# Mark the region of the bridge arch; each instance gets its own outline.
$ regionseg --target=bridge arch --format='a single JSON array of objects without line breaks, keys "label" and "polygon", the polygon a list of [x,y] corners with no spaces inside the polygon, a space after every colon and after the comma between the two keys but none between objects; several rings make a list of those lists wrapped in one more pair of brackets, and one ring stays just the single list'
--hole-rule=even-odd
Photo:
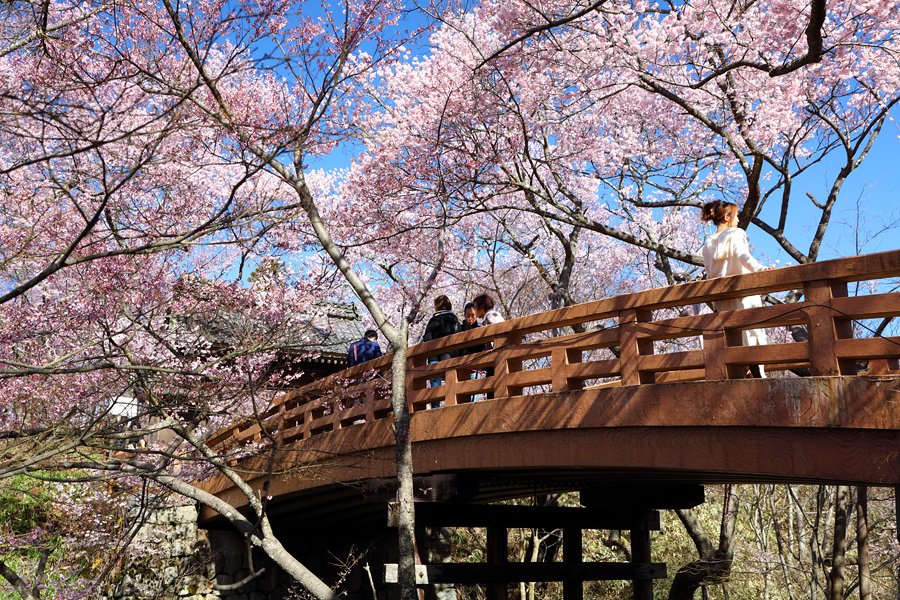
[{"label": "bridge arch", "polygon": [[[900,486],[900,462],[897,457],[900,338],[854,338],[853,320],[900,316],[900,292],[849,296],[848,284],[900,277],[900,250],[637,292],[519,318],[410,347],[407,365],[407,393],[412,415],[415,469],[418,474],[472,473],[496,477],[525,473],[550,479],[553,470],[578,471],[599,479],[642,477],[696,482],[743,481],[850,482]],[[219,432],[210,443],[224,450],[262,439],[263,428],[280,440],[284,450],[278,469],[317,464],[319,475],[313,478],[287,476],[271,486],[276,496],[295,497],[319,488],[393,477],[389,355],[327,378],[284,396],[264,413]],[[727,312],[680,316],[678,308],[742,295],[774,293],[802,289],[802,302]],[[740,346],[740,330],[761,326],[805,325],[810,339],[752,347]],[[811,376],[744,380],[746,365],[764,364],[769,372],[807,369]],[[429,357],[484,342],[492,342],[493,350],[429,364]],[[207,482],[206,489],[242,504],[221,475]],[[546,336],[554,327],[600,324],[604,327],[555,338]],[[665,343],[702,336],[702,347],[661,349]],[[617,347],[618,358],[596,358],[596,349]],[[471,379],[472,370],[494,369],[494,377]],[[379,378],[348,386],[372,370]],[[425,382],[443,376],[444,385],[429,388]],[[445,403],[441,410],[425,410],[436,400]],[[491,392],[493,400],[472,402]]]},{"label": "bridge arch", "polygon": [[[900,292],[850,296],[849,284],[900,277],[900,250],[638,292],[523,317],[414,346],[408,352],[406,384],[418,495],[448,519],[470,523],[499,518],[495,507],[477,507],[486,502],[558,491],[580,491],[586,507],[613,486],[642,507],[602,526],[630,530],[635,564],[581,563],[578,520],[594,513],[550,513],[544,519],[565,521],[564,543],[573,557],[539,575],[533,565],[504,565],[505,534],[488,535],[489,569],[430,565],[421,572],[432,581],[487,581],[489,598],[504,598],[509,577],[567,579],[566,598],[580,598],[580,580],[604,577],[634,579],[634,598],[652,598],[651,579],[665,576],[665,566],[650,562],[649,531],[659,519],[643,509],[694,506],[697,484],[743,482],[821,483],[900,486],[900,337],[854,337],[854,322],[900,316]],[[383,523],[386,504],[396,490],[390,386],[390,355],[345,371],[284,395],[263,413],[217,432],[208,443],[226,455],[243,447],[256,449],[238,462],[252,485],[272,496],[269,515],[284,526],[324,527],[339,523]],[[719,313],[693,315],[688,306],[752,294],[768,294],[802,289],[801,302]],[[743,328],[804,326],[808,339],[785,339],[767,346],[743,347],[740,341]],[[220,474],[204,482],[204,488],[240,508],[247,500]],[[493,345],[489,351],[429,364],[433,356],[483,343]],[[580,324],[587,332],[551,338],[549,330]],[[769,379],[745,379],[747,366],[765,364]],[[522,513],[502,513],[502,523],[516,523]],[[213,523],[218,516],[206,508],[200,520]],[[493,370],[493,377],[473,378],[473,371]],[[428,388],[427,381],[443,377],[443,385]],[[702,338],[702,344],[679,344],[686,338]],[[613,348],[614,359],[596,351]],[[444,408],[428,410],[437,401]]]}]

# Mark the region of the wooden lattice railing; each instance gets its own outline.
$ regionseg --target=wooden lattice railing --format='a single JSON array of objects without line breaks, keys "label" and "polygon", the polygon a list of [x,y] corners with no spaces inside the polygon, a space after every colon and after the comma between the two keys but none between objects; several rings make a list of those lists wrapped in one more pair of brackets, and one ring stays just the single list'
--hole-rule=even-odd
[{"label": "wooden lattice railing", "polygon": [[[882,280],[900,276],[900,251],[891,251],[637,292],[514,319],[410,347],[407,362],[407,400],[413,413],[439,402],[451,406],[492,395],[495,400],[531,393],[559,393],[608,387],[744,378],[748,365],[764,364],[769,373],[806,369],[814,376],[850,376],[862,369],[869,375],[900,374],[900,337],[854,337],[854,320],[891,318],[900,315],[900,292],[868,293]],[[390,355],[344,371],[282,396],[267,412],[217,432],[209,443],[225,449],[262,438],[264,430],[285,444],[351,425],[390,417]],[[721,313],[691,314],[690,306],[754,294],[774,294],[791,290],[803,290],[803,301]],[[795,325],[806,326],[808,341],[789,341],[762,346],[741,347],[741,330],[763,327],[776,332]],[[431,357],[485,343],[494,345],[490,350],[430,364]],[[551,338],[552,329],[575,326],[586,332]],[[443,384],[428,388],[429,380],[443,378]],[[474,378],[492,369],[494,376]],[[858,284],[852,297],[849,292],[850,284]],[[375,379],[356,383],[374,373]]]}]

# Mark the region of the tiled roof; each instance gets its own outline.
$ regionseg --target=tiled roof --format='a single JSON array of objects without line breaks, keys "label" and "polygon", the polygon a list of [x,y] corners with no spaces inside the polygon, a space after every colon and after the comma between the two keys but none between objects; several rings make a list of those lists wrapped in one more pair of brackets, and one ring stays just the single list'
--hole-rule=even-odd
[{"label": "tiled roof", "polygon": [[316,303],[293,319],[289,330],[285,330],[285,324],[271,325],[244,313],[232,312],[220,314],[208,319],[199,319],[195,317],[177,317],[178,329],[192,330],[214,346],[232,346],[248,340],[266,340],[280,350],[292,353],[309,352],[345,355],[349,344],[363,337],[364,329],[360,312],[356,304],[321,301]]}]

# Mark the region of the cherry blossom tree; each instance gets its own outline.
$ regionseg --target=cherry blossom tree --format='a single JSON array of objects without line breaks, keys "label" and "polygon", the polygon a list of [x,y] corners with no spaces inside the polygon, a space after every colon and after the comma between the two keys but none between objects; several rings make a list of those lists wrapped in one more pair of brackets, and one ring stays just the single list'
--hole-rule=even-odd
[{"label": "cherry blossom tree", "polygon": [[[375,2],[298,16],[290,2],[251,5],[144,3],[15,3],[5,3],[0,48],[1,104],[0,201],[0,383],[4,391],[0,406],[0,481],[24,475],[66,482],[77,472],[80,485],[142,480],[217,508],[317,597],[331,598],[331,589],[283,549],[265,517],[265,503],[203,439],[233,418],[263,412],[276,395],[260,378],[275,353],[307,324],[304,316],[314,301],[333,296],[337,271],[328,257],[308,252],[319,245],[311,197],[328,183],[303,171],[304,157],[325,153],[349,133],[341,89],[374,58],[352,56],[364,47],[381,56],[381,32],[394,22],[391,2]],[[224,473],[248,496],[254,521],[191,484],[212,469]],[[4,561],[0,573],[24,597],[36,597],[47,563],[25,564],[33,573],[20,573]],[[138,447],[132,442],[164,430],[176,433],[175,440]],[[227,348],[210,339],[208,330],[225,322],[231,327]],[[22,534],[32,542],[45,533],[39,527]],[[282,176],[296,158],[298,178]],[[62,515],[77,509],[75,503],[61,506]]]},{"label": "cherry blossom tree", "polygon": [[[483,2],[470,10],[436,12],[444,20],[427,55],[412,55],[373,72],[362,93],[377,98],[364,124],[371,137],[348,179],[355,199],[370,203],[385,195],[408,198],[411,205],[437,198],[462,222],[474,220],[472,238],[501,241],[553,289],[551,273],[538,259],[537,245],[556,238],[563,246],[557,256],[578,256],[577,247],[599,237],[641,254],[658,273],[630,280],[637,288],[700,278],[698,206],[718,197],[741,204],[740,226],[769,237],[796,262],[817,261],[849,177],[863,163],[897,102],[897,5],[862,2],[741,2],[709,0],[685,4],[636,1],[579,3]],[[703,568],[672,587],[677,597],[689,597],[705,580],[730,571],[736,503],[730,504],[718,555],[703,531],[683,521],[701,543]],[[559,278],[594,267],[575,260],[571,270],[558,269]],[[509,224],[539,218],[524,237]],[[809,235],[795,234],[797,222],[814,224]],[[824,171],[826,193],[820,197],[814,187]]]},{"label": "cherry blossom tree", "polygon": [[[420,195],[439,192],[468,210],[507,206],[583,228],[688,265],[700,265],[693,236],[675,235],[683,226],[662,233],[658,225],[711,197],[734,199],[743,204],[742,227],[752,223],[774,238],[797,262],[815,261],[845,179],[861,164],[896,102],[895,27],[887,4],[874,11],[852,2],[830,5],[821,37],[829,41],[823,49],[804,50],[811,9],[804,3],[743,4],[714,2],[678,6],[603,2],[576,21],[521,37],[552,16],[579,10],[569,4],[536,10],[528,3],[488,3],[452,19],[432,39],[433,53],[384,68],[371,83],[391,94],[367,125],[378,137],[358,166],[359,186],[376,187],[405,181]],[[826,198],[797,198],[796,182],[819,162],[836,158],[840,162]],[[801,242],[787,239],[788,221],[799,211],[819,214],[812,239]]]},{"label": "cherry blossom tree", "polygon": [[[204,434],[229,418],[263,411],[273,394],[260,390],[259,372],[313,301],[346,284],[391,343],[401,506],[401,580],[404,598],[414,598],[411,463],[405,390],[406,349],[424,298],[437,291],[494,291],[511,314],[535,310],[553,290],[567,304],[591,298],[599,286],[614,291],[699,277],[697,206],[708,198],[743,199],[742,226],[755,225],[800,263],[816,260],[846,179],[859,166],[896,104],[896,6],[858,0],[807,5],[799,2],[658,4],[606,0],[586,4],[485,2],[469,10],[433,14],[443,20],[427,56],[397,46],[416,33],[397,33],[402,4],[391,0],[348,2],[339,9],[286,2],[208,3],[4,3],[0,31],[0,195],[0,378],[0,429],[14,451],[0,463],[0,478],[47,468],[82,469],[96,479],[139,477],[212,506],[256,535],[265,551],[320,598],[333,592],[281,549],[265,518],[265,504],[205,442]],[[250,521],[190,484],[190,477],[212,467],[246,493],[256,520]],[[250,310],[261,317],[227,351],[201,336],[202,324]],[[101,451],[162,428],[176,432],[176,440],[124,461],[100,460]],[[316,171],[311,165],[349,139],[361,139],[366,149],[347,173]],[[797,196],[808,171],[839,156],[841,165],[824,198]],[[113,398],[136,392],[145,402],[130,431],[112,414]],[[818,225],[809,240],[788,239],[788,225],[797,212],[816,214]],[[89,458],[72,456],[87,446],[99,451]],[[244,284],[252,270],[266,275]]]}]

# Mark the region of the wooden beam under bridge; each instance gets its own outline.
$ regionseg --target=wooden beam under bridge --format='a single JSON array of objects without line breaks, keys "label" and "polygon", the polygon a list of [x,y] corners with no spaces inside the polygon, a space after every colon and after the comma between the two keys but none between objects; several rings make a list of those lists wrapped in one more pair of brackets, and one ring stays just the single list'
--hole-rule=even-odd
[{"label": "wooden beam under bridge", "polygon": [[[638,508],[662,502],[669,504],[691,506],[702,503],[702,486],[657,486],[653,489],[638,485],[632,491],[625,485],[626,497],[641,492],[649,492],[643,501],[625,508],[618,507],[588,508],[415,502],[417,529],[449,527],[487,527],[486,563],[431,563],[416,565],[416,585],[453,584],[484,584],[488,600],[504,600],[507,596],[507,584],[513,582],[563,582],[565,600],[581,600],[583,596],[583,582],[601,580],[632,580],[635,600],[652,600],[652,579],[666,578],[666,564],[651,562],[649,532],[660,528],[659,511]],[[562,563],[508,563],[507,536],[509,527],[562,529],[564,550]],[[633,563],[583,563],[582,529],[631,530]],[[396,583],[398,579],[398,564],[385,564],[385,583]],[[389,503],[388,524],[392,527],[398,526],[397,503]],[[595,494],[590,500],[601,506],[610,500],[608,495]],[[663,494],[666,489],[674,494]]]},{"label": "wooden beam under bridge", "polygon": [[[576,582],[606,580],[643,580],[662,579],[667,577],[666,567],[665,563],[621,563],[604,562],[575,564],[559,563],[511,563],[499,564],[477,563],[448,563],[421,565],[416,565],[416,585],[449,584],[479,584],[521,582]],[[397,583],[397,563],[387,563],[385,567],[385,583]]]},{"label": "wooden beam under bridge", "polygon": [[[658,530],[660,526],[659,511],[634,509],[612,512],[584,508],[501,505],[483,505],[416,502],[415,507],[416,526],[447,527],[511,527],[557,529],[568,528],[626,530]],[[391,502],[389,506],[388,523],[390,527],[398,527],[398,504]]]}]

